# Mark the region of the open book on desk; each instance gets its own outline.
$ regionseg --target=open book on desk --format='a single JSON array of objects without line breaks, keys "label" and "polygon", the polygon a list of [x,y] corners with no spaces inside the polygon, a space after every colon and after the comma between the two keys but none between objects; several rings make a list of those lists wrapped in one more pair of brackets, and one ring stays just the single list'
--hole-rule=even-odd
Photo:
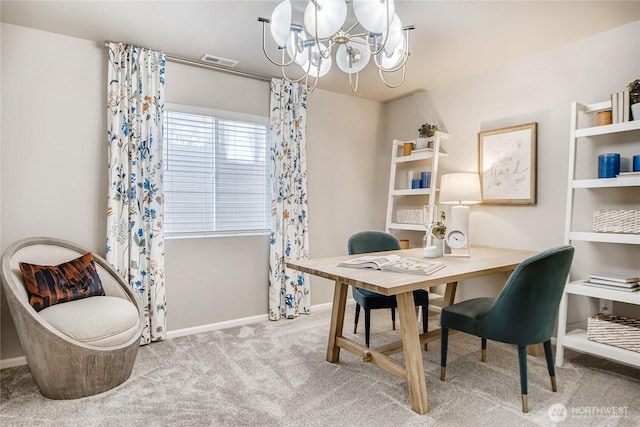
[{"label": "open book on desk", "polygon": [[444,263],[436,261],[428,261],[420,259],[408,257],[404,258],[394,254],[387,255],[364,256],[339,263],[338,267],[363,268],[370,268],[379,270],[422,275],[428,275],[445,267]]}]

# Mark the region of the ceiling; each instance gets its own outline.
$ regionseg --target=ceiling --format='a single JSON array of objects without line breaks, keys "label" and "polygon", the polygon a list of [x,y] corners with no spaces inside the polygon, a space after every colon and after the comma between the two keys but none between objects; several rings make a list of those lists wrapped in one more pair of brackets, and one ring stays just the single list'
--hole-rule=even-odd
[{"label": "ceiling", "polygon": [[[355,96],[383,102],[415,92],[441,86],[527,56],[632,22],[640,20],[640,1],[410,1],[396,0],[396,10],[404,25],[414,24],[416,28],[411,34],[411,56],[408,63],[405,83],[397,89],[387,88],[379,79],[374,66],[370,65],[360,74],[359,89]],[[262,26],[257,20],[257,16],[269,18],[277,1],[9,1],[1,0],[0,6],[1,21],[100,42],[121,41],[164,51],[167,55],[196,60],[207,54],[239,61],[235,69],[266,77],[280,77],[280,70],[263,56],[261,41]],[[319,88],[351,95],[348,77],[334,66],[328,75],[320,79]],[[306,2],[294,0],[294,22],[300,22]],[[393,74],[387,80],[398,81],[401,76]]]}]

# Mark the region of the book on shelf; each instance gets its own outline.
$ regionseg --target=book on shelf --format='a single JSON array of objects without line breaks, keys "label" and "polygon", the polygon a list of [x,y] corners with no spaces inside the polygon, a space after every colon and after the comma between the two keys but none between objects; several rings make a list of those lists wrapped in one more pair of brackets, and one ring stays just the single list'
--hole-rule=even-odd
[{"label": "book on shelf", "polygon": [[612,116],[612,123],[621,123],[626,122],[630,120],[630,93],[628,89],[625,89],[625,91],[611,94]]},{"label": "book on shelf", "polygon": [[623,93],[623,112],[622,110],[623,118],[622,122],[626,122],[630,120],[630,92],[628,88],[627,87]]},{"label": "book on shelf", "polygon": [[635,292],[640,290],[640,286],[636,282],[635,286],[631,287],[626,287],[614,285],[602,284],[598,283],[594,283],[590,281],[584,281],[582,284],[586,286],[596,287],[605,289],[614,290],[622,292]]},{"label": "book on shelf", "polygon": [[603,273],[590,273],[590,279],[595,279],[606,280],[614,282],[619,282],[623,283],[636,282],[640,281],[640,277],[636,276],[631,276],[615,274]]},{"label": "book on shelf", "polygon": [[620,172],[618,175],[618,177],[639,177],[640,175],[640,171],[626,171],[624,172]]},{"label": "book on shelf", "polygon": [[339,263],[338,267],[361,268],[369,268],[386,271],[423,275],[429,275],[445,267],[444,263],[436,261],[428,261],[416,258],[407,257],[403,258],[393,253],[388,255],[384,255],[364,256]]},{"label": "book on shelf", "polygon": [[595,284],[600,284],[618,287],[629,288],[639,286],[639,285],[638,281],[632,282],[622,282],[607,280],[599,279],[595,278],[591,278],[590,277],[589,282]]}]

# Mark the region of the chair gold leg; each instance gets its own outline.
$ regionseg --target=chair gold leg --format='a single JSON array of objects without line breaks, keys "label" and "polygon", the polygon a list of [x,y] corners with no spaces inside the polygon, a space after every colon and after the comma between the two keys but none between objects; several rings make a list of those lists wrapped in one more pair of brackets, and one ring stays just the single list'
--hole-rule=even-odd
[{"label": "chair gold leg", "polygon": [[356,334],[357,332],[357,324],[355,324],[353,330],[353,334]]},{"label": "chair gold leg", "polygon": [[528,413],[528,395],[526,394],[522,394],[522,409],[523,413]]},{"label": "chair gold leg", "polygon": [[486,349],[482,349],[481,352],[481,362],[486,362]]},{"label": "chair gold leg", "polygon": [[445,367],[441,367],[440,379],[441,381],[445,381],[445,377],[446,369]]},{"label": "chair gold leg", "polygon": [[557,385],[555,376],[551,376],[550,378],[551,382],[552,391],[555,392],[557,392]]},{"label": "chair gold leg", "polygon": [[394,319],[392,322],[392,330],[396,330],[396,324]]}]

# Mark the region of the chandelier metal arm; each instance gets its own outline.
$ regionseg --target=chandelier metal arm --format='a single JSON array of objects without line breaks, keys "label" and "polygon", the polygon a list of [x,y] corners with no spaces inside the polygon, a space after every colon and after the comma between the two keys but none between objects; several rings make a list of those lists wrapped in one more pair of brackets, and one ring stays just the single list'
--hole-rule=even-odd
[{"label": "chandelier metal arm", "polygon": [[[314,15],[315,24],[314,39],[316,46],[322,58],[327,59],[331,56],[331,51],[332,45],[330,42],[327,49],[323,51],[322,47],[321,49],[320,39],[318,36],[318,11],[320,7],[316,0],[309,0],[314,4],[316,13]],[[317,85],[317,80],[316,83]]]},{"label": "chandelier metal arm", "polygon": [[402,85],[405,79],[406,68],[404,65],[402,68],[402,77],[399,83],[395,85],[393,85],[387,82],[383,74],[384,70],[380,68],[378,69],[378,73],[380,78],[385,85],[390,88],[396,88]]},{"label": "chandelier metal arm", "polygon": [[266,47],[266,24],[271,22],[267,19],[258,17],[258,21],[262,22],[263,27],[262,36],[262,49],[265,56],[271,63],[275,65],[283,68],[294,63],[294,58],[287,62],[285,62],[284,53],[284,49],[280,47],[277,48],[282,50],[282,63],[278,63],[271,58],[267,52]]},{"label": "chandelier metal arm", "polygon": [[354,93],[357,92],[358,88],[359,78],[359,72],[357,73],[354,74],[356,74],[355,81],[355,87],[352,83],[352,75],[353,73],[349,73],[349,82],[350,88]]},{"label": "chandelier metal arm", "polygon": [[[389,18],[390,6],[390,2],[386,0],[386,31],[383,33],[375,33],[367,32],[368,36],[373,37],[373,42],[370,47],[373,47],[373,50],[370,50],[371,55],[375,56],[384,50],[388,39],[390,28],[391,23]],[[384,35],[382,45],[376,48],[376,37]]]},{"label": "chandelier metal arm", "polygon": [[[284,79],[288,80],[292,82],[297,83],[308,77],[309,67],[307,67],[307,69],[305,73],[300,77],[296,79],[293,79],[288,76],[287,76],[285,67],[281,67],[281,73]],[[284,60],[284,49],[282,53],[283,57],[283,62]]]},{"label": "chandelier metal arm", "polygon": [[[404,68],[409,58],[410,54],[409,43],[410,45],[410,33],[407,31],[412,28],[408,28],[406,32],[406,41],[407,45],[405,50],[403,54],[403,59],[401,63],[396,66],[388,69],[378,62],[379,55],[374,56],[374,62],[377,67],[381,71],[388,73],[396,72],[402,68]],[[404,74],[404,69],[403,72]]]}]

